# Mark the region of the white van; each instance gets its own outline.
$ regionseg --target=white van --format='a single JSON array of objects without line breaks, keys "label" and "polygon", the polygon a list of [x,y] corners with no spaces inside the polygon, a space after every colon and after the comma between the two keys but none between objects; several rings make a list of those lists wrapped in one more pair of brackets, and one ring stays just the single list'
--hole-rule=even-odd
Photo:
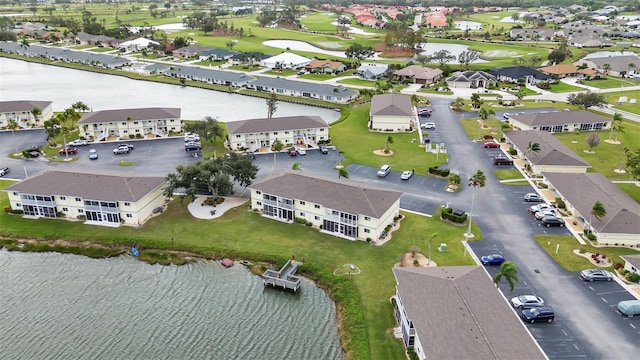
[{"label": "white van", "polygon": [[385,164],[378,170],[377,175],[379,177],[386,177],[390,172],[390,165],[387,165]]}]

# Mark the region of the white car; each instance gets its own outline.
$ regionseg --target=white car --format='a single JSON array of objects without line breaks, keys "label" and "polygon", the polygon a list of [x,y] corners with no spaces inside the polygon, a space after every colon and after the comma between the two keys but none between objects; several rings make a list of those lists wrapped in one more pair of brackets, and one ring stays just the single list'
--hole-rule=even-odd
[{"label": "white car", "polygon": [[423,129],[434,129],[436,128],[436,124],[433,122],[427,122],[421,125],[422,130]]},{"label": "white car", "polygon": [[550,210],[538,211],[534,213],[534,217],[539,220],[541,220],[546,216],[558,217],[558,213],[553,209]]},{"label": "white car", "polygon": [[87,140],[76,139],[68,144],[69,146],[76,147],[83,146],[87,146],[88,144]]},{"label": "white car", "polygon": [[539,202],[544,200],[536,193],[528,193],[524,195],[524,200],[530,202]]},{"label": "white car", "polygon": [[511,304],[514,308],[524,309],[544,306],[544,302],[542,298],[532,295],[522,295],[515,297],[510,300]]},{"label": "white car", "polygon": [[184,137],[184,141],[185,143],[190,142],[198,142],[200,141],[200,137],[198,134],[192,133],[185,133]]},{"label": "white car", "polygon": [[529,210],[530,213],[535,213],[539,211],[546,211],[554,209],[555,211],[555,206],[550,205],[546,204],[538,204],[540,205],[535,205],[530,207]]},{"label": "white car", "polygon": [[404,171],[401,175],[401,180],[407,180],[411,178],[413,176],[414,172],[412,171]]},{"label": "white car", "polygon": [[306,155],[306,149],[301,148],[297,148],[296,151],[298,154],[299,155],[304,156],[302,155]]}]

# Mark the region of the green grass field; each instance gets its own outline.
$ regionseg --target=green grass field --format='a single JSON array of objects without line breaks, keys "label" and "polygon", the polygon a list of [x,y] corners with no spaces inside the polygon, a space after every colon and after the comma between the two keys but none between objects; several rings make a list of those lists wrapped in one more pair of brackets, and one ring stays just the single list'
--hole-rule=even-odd
[{"label": "green grass field", "polygon": [[[630,91],[622,91],[618,92],[602,93],[607,96],[608,103],[614,106],[615,109],[617,109],[637,114],[640,114],[640,90],[634,90]],[[637,103],[632,105],[629,101],[619,104],[617,103],[620,98],[625,96],[629,99],[636,99]]]},{"label": "green grass field", "polygon": [[631,79],[623,78],[609,77],[604,78],[606,79],[594,80],[584,80],[581,82],[585,85],[594,87],[602,89],[615,88],[627,86],[635,86],[640,85],[640,81],[636,81]]},{"label": "green grass field", "polygon": [[584,89],[579,87],[567,84],[562,82],[557,82],[559,83],[551,84],[551,88],[548,90],[554,93],[559,93],[570,92],[581,91]]},{"label": "green grass field", "polygon": [[[517,170],[512,169],[510,170],[494,170],[494,174],[498,180],[507,180],[524,179],[523,175]],[[512,183],[504,183],[508,185]]]}]

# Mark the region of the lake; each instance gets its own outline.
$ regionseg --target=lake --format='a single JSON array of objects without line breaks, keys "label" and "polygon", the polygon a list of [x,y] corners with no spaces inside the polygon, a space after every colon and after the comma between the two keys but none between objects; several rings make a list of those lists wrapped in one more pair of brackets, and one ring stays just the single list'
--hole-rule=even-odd
[{"label": "lake", "polygon": [[215,262],[203,261],[183,266],[168,266],[150,265],[128,256],[99,260],[75,255],[52,253],[23,253],[0,250],[0,317],[0,357],[4,359],[308,359],[344,359],[338,335],[335,306],[324,291],[305,278],[298,293],[263,287],[262,280],[240,265],[227,269]]},{"label": "lake", "polygon": [[[223,122],[256,118],[265,118],[268,114],[265,99],[190,87],[135,80],[123,77],[65,68],[0,57],[0,97],[3,101],[14,100],[29,100],[52,101],[53,111],[62,111],[75,102],[82,101],[94,111],[100,110],[148,107],[178,107],[182,109],[182,119],[197,120],[207,116],[211,116]],[[282,102],[278,102],[275,116],[318,115],[329,123],[339,119],[340,113],[334,110]]]}]

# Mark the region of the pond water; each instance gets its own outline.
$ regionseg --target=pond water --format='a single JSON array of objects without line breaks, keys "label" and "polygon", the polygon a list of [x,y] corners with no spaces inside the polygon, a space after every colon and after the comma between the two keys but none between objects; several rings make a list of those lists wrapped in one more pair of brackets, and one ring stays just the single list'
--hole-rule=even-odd
[{"label": "pond water", "polygon": [[455,26],[457,29],[464,30],[468,29],[471,30],[481,30],[482,28],[482,24],[478,22],[468,21],[455,21]]},{"label": "pond water", "polygon": [[587,54],[583,59],[596,58],[608,57],[627,56],[636,55],[638,54],[630,51],[597,51],[599,52],[595,52]]},{"label": "pond water", "polygon": [[[181,107],[183,119],[192,120],[201,119],[206,116],[211,116],[223,122],[266,117],[268,113],[265,99],[203,89],[128,79],[124,77],[95,73],[4,58],[0,58],[0,92],[2,100],[43,100],[52,101],[54,111],[61,111],[78,101],[82,101],[94,110],[120,109],[144,107]],[[318,115],[329,123],[339,119],[340,113],[329,109],[283,102],[279,102],[275,116]]]},{"label": "pond water", "polygon": [[126,256],[110,259],[98,260],[74,255],[51,253],[23,253],[0,250],[0,316],[0,346],[3,359],[308,359],[343,359],[344,355],[338,336],[335,306],[326,293],[307,280],[303,281],[301,289],[296,293],[263,287],[262,280],[240,265],[227,269],[215,262],[205,261],[179,267],[150,265]]},{"label": "pond water", "polygon": [[[463,45],[459,44],[441,43],[430,43],[429,42],[421,44],[423,50],[420,55],[432,56],[436,51],[446,50],[456,57],[456,59],[447,63],[451,64],[457,64],[458,62],[457,57],[463,52],[468,50],[468,46]],[[487,62],[487,60],[479,59],[473,62],[478,63]]]}]

